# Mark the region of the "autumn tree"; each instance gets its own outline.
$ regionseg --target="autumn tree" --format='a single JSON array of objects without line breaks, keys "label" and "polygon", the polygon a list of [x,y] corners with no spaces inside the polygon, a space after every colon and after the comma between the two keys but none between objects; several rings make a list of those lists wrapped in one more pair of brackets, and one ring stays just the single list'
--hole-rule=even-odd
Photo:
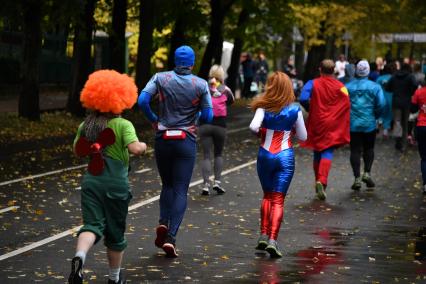
[{"label": "autumn tree", "polygon": [[92,44],[92,37],[94,26],[94,14],[96,2],[98,0],[85,0],[81,10],[80,10],[75,22],[73,49],[73,64],[71,78],[72,77],[69,95],[68,97],[67,108],[71,113],[82,117],[86,112],[80,102],[80,93],[92,70],[91,50]]},{"label": "autumn tree", "polygon": [[126,39],[125,35],[126,31],[127,11],[127,0],[113,0],[112,17],[112,23],[109,35],[110,59],[110,67],[115,70],[121,73],[124,73],[126,69],[126,57],[125,59],[126,51]]},{"label": "autumn tree", "polygon": [[205,35],[207,17],[206,15],[208,7],[209,6],[207,0],[177,0],[172,2],[169,1],[165,6],[164,14],[159,22],[158,26],[163,27],[171,26],[172,30],[169,40],[168,57],[167,67],[170,69],[174,68],[174,52],[180,45],[188,45],[192,46],[196,53],[201,47],[200,39]]},{"label": "autumn tree", "polygon": [[308,52],[308,56],[305,68],[304,77],[305,81],[313,78],[317,72],[320,61],[325,58],[331,58],[335,57],[336,48],[342,44],[342,37],[345,31],[350,31],[351,29],[359,19],[363,18],[367,15],[361,10],[349,5],[344,5],[336,3],[321,2],[318,4],[290,4],[294,16],[297,24],[304,38],[304,44],[305,48]]},{"label": "autumn tree", "polygon": [[[234,44],[232,52],[230,66],[228,67],[227,74],[228,76],[226,82],[227,86],[235,93],[237,81],[240,62],[240,58],[243,46],[244,40],[244,33],[249,17],[249,10],[247,7],[243,7],[240,12],[238,17],[237,26],[233,32],[234,36],[233,44]],[[249,1],[252,2],[254,1]]]},{"label": "autumn tree", "polygon": [[207,78],[209,70],[212,64],[220,64],[221,62],[222,51],[223,41],[223,25],[226,15],[229,11],[235,0],[210,0],[211,13],[210,14],[210,20],[209,39],[203,57],[198,75],[203,78]]},{"label": "autumn tree", "polygon": [[18,111],[20,116],[33,120],[40,120],[39,93],[39,69],[41,49],[42,39],[42,7],[43,1],[39,0],[28,0],[23,7],[23,56],[21,77],[22,79],[22,89],[19,98],[19,104]]},{"label": "autumn tree", "polygon": [[150,70],[151,64],[151,57],[153,53],[153,36],[154,28],[155,0],[140,0],[139,21],[139,33],[138,46],[136,68],[136,83],[140,91],[143,88],[150,78],[151,74]]}]

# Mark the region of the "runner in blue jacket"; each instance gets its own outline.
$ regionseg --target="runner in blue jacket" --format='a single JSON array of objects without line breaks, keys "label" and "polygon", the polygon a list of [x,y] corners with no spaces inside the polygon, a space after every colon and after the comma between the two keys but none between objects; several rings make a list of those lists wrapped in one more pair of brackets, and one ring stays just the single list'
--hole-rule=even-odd
[{"label": "runner in blue jacket", "polygon": [[[361,187],[361,181],[365,183],[369,189],[373,189],[375,184],[371,177],[371,169],[374,158],[374,147],[376,136],[376,121],[383,113],[385,106],[385,101],[382,89],[380,85],[368,79],[368,75],[371,70],[367,61],[361,60],[356,66],[356,79],[350,82],[346,86],[349,93],[351,105],[350,120],[350,147],[351,151],[350,160],[355,179],[352,189],[358,191]],[[363,154],[364,166],[364,173],[361,179],[360,166],[361,153]]]}]

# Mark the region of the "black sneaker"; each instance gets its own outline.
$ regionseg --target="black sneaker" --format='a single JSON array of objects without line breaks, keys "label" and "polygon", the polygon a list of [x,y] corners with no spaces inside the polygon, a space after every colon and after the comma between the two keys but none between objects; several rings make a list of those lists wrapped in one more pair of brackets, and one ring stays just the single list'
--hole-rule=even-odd
[{"label": "black sneaker", "polygon": [[367,188],[371,189],[375,187],[375,184],[371,177],[369,173],[365,172],[362,177],[362,182],[364,182],[366,184]]},{"label": "black sneaker", "polygon": [[263,235],[263,234],[259,237],[257,245],[255,249],[260,250],[265,250],[268,245],[268,241],[269,237],[267,235]]},{"label": "black sneaker", "polygon": [[282,254],[278,247],[276,240],[269,239],[271,240],[268,241],[268,245],[265,249],[270,255],[273,258],[278,258],[282,257]]},{"label": "black sneaker", "polygon": [[83,277],[82,270],[83,262],[81,258],[76,256],[76,257],[73,258],[71,262],[71,272],[68,279],[68,283],[71,284],[82,284],[83,282]]},{"label": "black sneaker", "polygon": [[213,186],[213,191],[214,189],[217,193],[218,194],[220,195],[225,193],[226,192],[224,188],[222,187],[221,186],[221,182],[219,181],[215,181],[214,185]]},{"label": "black sneaker", "polygon": [[166,254],[167,257],[169,257],[173,258],[178,256],[178,255],[176,251],[175,239],[172,236],[168,235],[162,248]]},{"label": "black sneaker", "polygon": [[124,276],[123,270],[120,270],[119,277],[119,278],[118,282],[116,282],[110,279],[108,280],[108,284],[125,284],[126,282],[126,280]]},{"label": "black sneaker", "polygon": [[155,246],[159,248],[162,248],[165,242],[168,232],[168,228],[166,225],[160,224],[156,229],[156,233]]}]

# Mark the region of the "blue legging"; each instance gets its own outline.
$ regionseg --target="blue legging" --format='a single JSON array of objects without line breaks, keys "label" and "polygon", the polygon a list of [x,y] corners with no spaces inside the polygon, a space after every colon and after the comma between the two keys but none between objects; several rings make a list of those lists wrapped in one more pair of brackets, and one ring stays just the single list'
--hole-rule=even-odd
[{"label": "blue legging", "polygon": [[333,153],[334,149],[333,146],[322,151],[314,151],[314,155],[313,157],[314,161],[318,162],[322,159],[326,159],[331,160],[333,159]]},{"label": "blue legging", "polygon": [[257,170],[259,178],[262,188],[264,192],[278,192],[282,193],[286,195],[292,179],[294,173],[295,167],[295,163],[294,152],[292,148],[287,149],[275,154],[269,152],[262,147],[259,148],[257,163]]},{"label": "blue legging", "polygon": [[168,225],[169,233],[172,237],[176,237],[180,225],[183,219],[187,205],[187,193],[195,162],[196,152],[196,140],[187,136],[185,140],[165,140],[161,137],[157,137],[155,143],[155,156],[159,172],[162,182],[162,190],[160,196],[160,224]]},{"label": "blue legging", "polygon": [[424,186],[426,183],[426,126],[417,126],[417,132],[418,148],[421,159],[421,170],[422,174],[423,184]]}]

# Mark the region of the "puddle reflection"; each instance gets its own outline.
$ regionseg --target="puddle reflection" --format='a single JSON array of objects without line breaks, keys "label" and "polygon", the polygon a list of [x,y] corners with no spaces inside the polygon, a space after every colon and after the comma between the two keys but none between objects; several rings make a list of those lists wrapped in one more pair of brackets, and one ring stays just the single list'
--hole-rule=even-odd
[{"label": "puddle reflection", "polygon": [[331,233],[326,229],[318,231],[315,234],[320,237],[324,245],[317,247],[311,247],[307,249],[303,250],[297,252],[296,255],[299,259],[297,261],[299,268],[300,274],[307,276],[314,274],[318,274],[330,265],[341,263],[343,262],[342,254],[333,250],[330,247],[336,246],[336,241],[341,245],[342,241],[340,240],[335,240],[337,236],[343,236],[338,233]]},{"label": "puddle reflection", "polygon": [[274,284],[283,283],[281,282],[280,271],[280,264],[273,260],[263,260],[259,262],[259,266],[258,267],[260,275],[260,279],[259,283],[264,284]]},{"label": "puddle reflection", "polygon": [[257,264],[257,272],[259,275],[259,283],[266,284],[287,283],[287,281],[304,282],[308,280],[309,276],[320,273],[325,270],[328,266],[343,263],[342,253],[335,250],[335,248],[340,247],[345,244],[348,233],[331,232],[327,229],[322,229],[313,233],[321,242],[321,246],[315,247],[311,247],[299,251],[294,254],[295,258],[290,257],[292,263],[288,263],[284,255],[284,259],[276,260],[270,259],[267,254],[256,253],[260,258]]}]

